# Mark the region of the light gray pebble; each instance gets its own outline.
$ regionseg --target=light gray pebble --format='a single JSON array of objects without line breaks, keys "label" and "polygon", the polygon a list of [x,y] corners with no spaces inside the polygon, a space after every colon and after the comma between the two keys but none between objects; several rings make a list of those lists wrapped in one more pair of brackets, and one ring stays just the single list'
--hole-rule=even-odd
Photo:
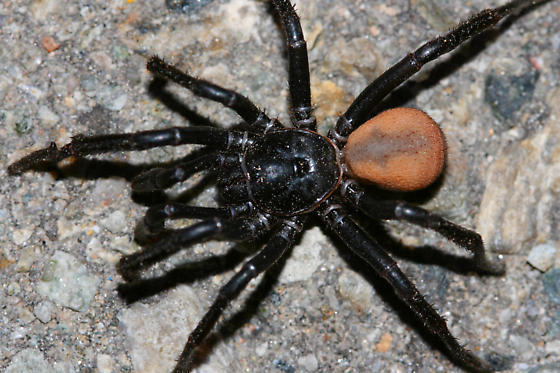
[{"label": "light gray pebble", "polygon": [[112,213],[106,218],[100,221],[101,225],[110,231],[114,233],[121,233],[126,231],[128,227],[128,219],[123,211],[117,210]]},{"label": "light gray pebble", "polygon": [[23,245],[31,236],[33,232],[33,230],[29,228],[20,228],[22,229],[18,229],[13,232],[12,238],[15,244],[19,246]]},{"label": "light gray pebble", "polygon": [[18,321],[23,324],[28,324],[32,322],[35,318],[31,311],[26,307],[20,307],[18,310]]},{"label": "light gray pebble", "polygon": [[95,296],[100,279],[96,276],[88,272],[87,268],[71,255],[61,251],[56,251],[49,261],[44,270],[42,278],[37,287],[38,292],[47,297],[56,303],[76,311],[85,311]]},{"label": "light gray pebble", "polygon": [[96,93],[96,89],[99,85],[97,78],[90,76],[88,76],[81,81],[81,86],[84,91],[85,91],[85,95],[89,97],[94,97]]},{"label": "light gray pebble", "polygon": [[268,349],[268,342],[265,342],[260,344],[255,348],[255,352],[257,356],[264,356]]},{"label": "light gray pebble", "polygon": [[351,301],[356,306],[366,310],[373,307],[373,295],[374,291],[369,283],[361,276],[354,272],[349,270],[344,270],[338,280],[338,285],[340,294]]},{"label": "light gray pebble", "polygon": [[37,372],[48,373],[53,373],[56,371],[48,363],[44,358],[41,352],[33,349],[24,349],[16,354],[13,358],[10,364],[6,370],[6,373],[33,373]]},{"label": "light gray pebble", "polygon": [[11,282],[8,286],[8,295],[11,295],[19,293],[21,289],[20,285],[16,282]]},{"label": "light gray pebble", "polygon": [[109,244],[111,250],[125,255],[129,255],[138,250],[138,245],[128,236],[120,236],[114,238]]},{"label": "light gray pebble", "polygon": [[544,273],[553,266],[558,252],[558,248],[554,245],[550,243],[545,243],[533,247],[530,252],[528,256],[527,261],[530,265]]},{"label": "light gray pebble", "polygon": [[76,224],[74,220],[69,219],[65,216],[61,216],[57,221],[57,233],[59,239],[64,239],[72,236],[81,232],[83,228]]},{"label": "light gray pebble", "polygon": [[112,111],[120,111],[124,107],[126,103],[128,98],[127,94],[124,93],[121,88],[117,87],[108,87],[108,88],[101,90],[97,95],[100,101],[101,105]]},{"label": "light gray pebble", "polygon": [[328,245],[325,236],[318,227],[316,227],[305,232],[299,245],[295,246],[289,258],[287,259],[285,267],[279,277],[279,281],[282,283],[290,283],[298,281],[303,281],[311,277],[313,274],[322,263],[320,255],[321,248]]},{"label": "light gray pebble", "polygon": [[54,308],[52,303],[47,301],[42,301],[34,307],[33,312],[37,319],[38,319],[43,323],[47,323],[51,320],[53,311],[53,307]]},{"label": "light gray pebble", "polygon": [[97,214],[101,211],[105,211],[108,206],[113,204],[117,201],[122,198],[123,191],[128,188],[126,181],[112,178],[109,179],[97,180],[90,197],[88,200],[88,205],[86,208],[85,213],[89,215],[93,215]]},{"label": "light gray pebble", "polygon": [[[187,339],[188,335],[205,312],[199,298],[189,286],[180,286],[168,292],[159,303],[143,304],[139,302],[135,303],[130,307],[122,310],[117,316],[128,341],[130,354],[135,372],[154,373],[171,371]],[[214,349],[204,366],[204,372],[214,373],[229,371],[240,371],[239,367],[235,364],[228,345],[221,344]]]},{"label": "light gray pebble", "polygon": [[109,355],[105,354],[99,354],[96,358],[96,362],[97,372],[100,373],[110,373],[115,371],[114,362],[113,358]]},{"label": "light gray pebble", "polygon": [[547,353],[548,354],[560,355],[560,338],[559,340],[555,340],[547,342],[545,346],[545,350]]},{"label": "light gray pebble", "polygon": [[57,115],[55,113],[45,106],[41,106],[38,111],[38,114],[39,118],[43,124],[47,124],[50,125],[58,123],[60,121],[60,117]]},{"label": "light gray pebble", "polygon": [[528,359],[532,356],[534,349],[534,345],[530,340],[523,336],[512,334],[509,338],[509,342],[513,349],[516,353],[518,360],[524,360]]},{"label": "light gray pebble", "polygon": [[318,362],[316,357],[312,354],[308,354],[308,355],[303,356],[298,359],[298,363],[301,367],[307,371],[313,372],[317,370],[318,366]]},{"label": "light gray pebble", "polygon": [[26,246],[22,248],[19,252],[19,258],[16,264],[16,271],[20,272],[24,272],[29,271],[33,263],[37,258],[35,251],[35,245],[29,245],[31,246]]}]

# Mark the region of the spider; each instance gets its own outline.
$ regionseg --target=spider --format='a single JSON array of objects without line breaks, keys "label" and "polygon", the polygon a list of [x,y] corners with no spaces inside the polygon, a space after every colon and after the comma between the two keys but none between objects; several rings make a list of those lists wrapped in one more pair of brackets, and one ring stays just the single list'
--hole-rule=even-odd
[{"label": "spider", "polygon": [[[155,56],[149,59],[147,69],[156,76],[177,83],[197,95],[220,103],[236,112],[247,125],[247,129],[228,130],[211,127],[177,127],[159,130],[88,137],[79,135],[60,149],[54,144],[30,154],[9,166],[8,173],[14,175],[68,158],[116,151],[139,150],[171,145],[194,144],[206,145],[206,155],[168,167],[149,169],[134,178],[131,186],[136,193],[162,191],[202,170],[215,173],[224,207],[212,208],[188,205],[171,201],[150,207],[141,223],[149,242],[139,251],[121,258],[117,268],[125,280],[134,281],[142,269],[195,243],[213,238],[240,241],[266,236],[268,241],[221,289],[213,304],[190,335],[173,372],[188,372],[194,368],[193,353],[214,327],[224,310],[245,288],[249,282],[277,262],[294,244],[307,221],[313,216],[388,283],[402,302],[441,344],[451,359],[465,369],[475,372],[489,372],[494,370],[491,364],[464,348],[450,332],[445,321],[424,298],[381,246],[360,227],[351,212],[357,210],[372,219],[404,221],[434,231],[473,254],[472,269],[480,274],[502,275],[506,269],[502,263],[494,263],[487,259],[481,235],[407,202],[382,199],[361,185],[368,184],[395,191],[412,191],[426,188],[438,178],[444,167],[446,146],[442,132],[434,121],[420,110],[409,108],[390,109],[371,118],[376,106],[385,97],[429,62],[454,49],[477,34],[495,25],[503,18],[544,1],[514,0],[500,7],[484,10],[458,25],[451,31],[424,44],[391,67],[363,90],[325,137],[316,132],[317,125],[312,109],[307,48],[298,16],[289,0],[271,0],[285,32],[288,53],[292,127],[287,127],[269,116],[241,94],[191,76]],[[193,218],[201,221],[182,229],[169,230],[165,226],[167,220]]]}]

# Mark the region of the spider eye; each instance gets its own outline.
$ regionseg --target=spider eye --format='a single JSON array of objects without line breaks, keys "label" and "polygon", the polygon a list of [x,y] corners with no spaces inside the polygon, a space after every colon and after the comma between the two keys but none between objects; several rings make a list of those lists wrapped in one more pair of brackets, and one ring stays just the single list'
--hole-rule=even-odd
[{"label": "spider eye", "polygon": [[306,159],[303,159],[299,158],[301,159],[296,159],[293,163],[293,170],[295,175],[301,176],[306,174],[312,171],[312,167]]},{"label": "spider eye", "polygon": [[432,118],[422,111],[411,108],[398,108],[385,111],[364,123],[349,136],[345,150],[345,161],[354,176],[375,184],[385,189],[403,191],[411,191],[425,188],[435,181],[442,172],[445,160],[446,146],[442,131]]}]

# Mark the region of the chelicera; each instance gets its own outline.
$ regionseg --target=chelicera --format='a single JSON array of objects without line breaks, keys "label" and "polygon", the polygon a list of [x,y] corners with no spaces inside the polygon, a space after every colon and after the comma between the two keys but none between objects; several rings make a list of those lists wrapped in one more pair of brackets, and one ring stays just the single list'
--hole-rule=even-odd
[{"label": "chelicera", "polygon": [[[294,245],[306,221],[312,217],[339,238],[389,284],[402,302],[440,343],[453,361],[471,372],[489,372],[494,370],[491,364],[464,348],[450,332],[445,321],[424,298],[381,246],[360,227],[350,211],[358,210],[372,219],[400,220],[435,231],[473,254],[472,269],[480,274],[499,275],[504,274],[504,265],[487,260],[481,237],[475,232],[406,202],[382,199],[360,185],[370,183],[389,190],[412,191],[427,187],[438,178],[444,167],[446,144],[440,128],[428,115],[417,109],[403,108],[391,109],[370,118],[376,107],[386,95],[421,69],[423,65],[454,49],[466,40],[498,23],[502,18],[539,2],[516,0],[498,8],[485,10],[473,16],[448,33],[427,42],[391,67],[364,89],[325,137],[319,134],[312,107],[307,49],[299,19],[289,0],[271,0],[284,28],[288,53],[292,127],[285,127],[240,94],[184,73],[154,55],[146,66],[155,76],[173,81],[200,96],[220,103],[236,112],[248,126],[246,130],[205,127],[181,127],[132,133],[88,137],[79,135],[60,149],[54,144],[30,154],[8,167],[9,174],[14,175],[71,157],[118,151],[139,150],[171,145],[196,144],[206,145],[206,155],[165,168],[153,168],[138,175],[132,182],[132,189],[138,193],[164,190],[198,172],[207,171],[215,173],[224,207],[214,208],[193,206],[171,201],[150,207],[143,220],[144,233],[150,238],[141,251],[125,256],[120,260],[118,270],[127,281],[136,279],[140,270],[195,243],[214,238],[229,240],[249,240],[268,235],[264,247],[246,263],[221,289],[214,303],[190,335],[174,371],[187,372],[193,368],[193,353],[211,331],[224,310],[249,282],[276,262]],[[166,229],[165,222],[180,218],[200,219],[199,223],[180,229]]]}]

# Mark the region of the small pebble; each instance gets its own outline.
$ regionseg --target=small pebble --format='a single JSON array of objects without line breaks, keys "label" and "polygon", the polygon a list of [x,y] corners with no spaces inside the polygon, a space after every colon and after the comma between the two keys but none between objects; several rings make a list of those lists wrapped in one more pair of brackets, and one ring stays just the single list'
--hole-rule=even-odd
[{"label": "small pebble", "polygon": [[516,353],[519,359],[522,360],[530,358],[534,352],[535,347],[533,343],[529,339],[524,336],[512,334],[509,338],[509,344],[512,348],[512,353]]},{"label": "small pebble", "polygon": [[533,247],[528,256],[527,261],[530,265],[544,273],[554,265],[554,259],[556,256],[558,251],[557,247],[549,243],[546,243]]},{"label": "small pebble", "polygon": [[17,353],[12,359],[10,364],[4,373],[28,373],[35,372],[50,373],[54,373],[53,369],[47,362],[44,358],[43,354],[39,351],[32,349],[24,349]]},{"label": "small pebble", "polygon": [[321,265],[322,261],[320,254],[322,247],[327,246],[326,238],[319,228],[317,227],[309,230],[304,233],[300,244],[294,247],[290,256],[287,260],[285,267],[279,277],[279,281],[282,283],[290,283],[298,281],[303,281],[311,277],[316,270]]},{"label": "small pebble", "polygon": [[120,111],[125,105],[128,99],[128,95],[122,91],[122,89],[118,87],[111,87],[100,90],[97,94],[99,100],[101,105],[108,109],[112,111]]},{"label": "small pebble", "polygon": [[51,36],[44,36],[41,40],[41,44],[42,46],[46,51],[50,53],[56,50],[60,47],[60,44],[56,42],[54,38]]},{"label": "small pebble", "polygon": [[545,348],[546,353],[549,354],[560,355],[560,340],[553,340],[555,341],[550,341],[546,343]]},{"label": "small pebble", "polygon": [[50,302],[46,301],[42,301],[34,307],[33,312],[36,318],[40,320],[43,323],[47,323],[51,320],[52,316],[53,308],[53,304]]},{"label": "small pebble", "polygon": [[23,324],[28,324],[32,322],[35,318],[33,314],[29,309],[25,307],[21,307],[18,311],[18,322],[19,322]]},{"label": "small pebble", "polygon": [[29,245],[31,246],[26,246],[21,249],[19,258],[16,264],[16,271],[21,272],[25,272],[29,271],[34,261],[36,260],[38,256],[36,256],[33,245]]},{"label": "small pebble", "polygon": [[45,106],[40,106],[38,112],[38,116],[41,121],[42,124],[50,126],[55,125],[55,124],[60,122],[60,117],[47,107]]},{"label": "small pebble", "polygon": [[373,299],[374,290],[368,282],[360,275],[355,272],[347,270],[344,270],[338,280],[338,290],[343,297],[348,299],[357,307],[365,311],[374,306]]},{"label": "small pebble", "polygon": [[60,251],[56,251],[45,267],[42,278],[37,287],[38,292],[47,297],[56,303],[76,311],[85,311],[93,299],[97,291],[97,287],[100,281],[98,277],[89,273],[85,265],[81,264],[75,257],[67,253]]},{"label": "small pebble", "polygon": [[99,354],[96,359],[97,371],[97,372],[102,373],[110,373],[115,371],[114,362],[113,358],[109,355],[105,354]]},{"label": "small pebble", "polygon": [[387,333],[386,333],[381,336],[381,338],[380,342],[376,344],[377,351],[382,352],[386,352],[390,350],[393,338],[391,334]]},{"label": "small pebble", "polygon": [[105,228],[114,233],[121,233],[126,231],[128,226],[129,221],[123,211],[117,210],[109,215],[107,218],[101,220],[100,222]]},{"label": "small pebble", "polygon": [[26,228],[21,228],[23,229],[18,229],[13,232],[13,236],[12,237],[15,244],[19,246],[23,245],[31,236],[34,230]]},{"label": "small pebble", "polygon": [[298,364],[304,369],[308,371],[313,372],[317,370],[318,366],[318,361],[316,357],[312,354],[308,354],[308,355],[303,356],[298,359]]}]

